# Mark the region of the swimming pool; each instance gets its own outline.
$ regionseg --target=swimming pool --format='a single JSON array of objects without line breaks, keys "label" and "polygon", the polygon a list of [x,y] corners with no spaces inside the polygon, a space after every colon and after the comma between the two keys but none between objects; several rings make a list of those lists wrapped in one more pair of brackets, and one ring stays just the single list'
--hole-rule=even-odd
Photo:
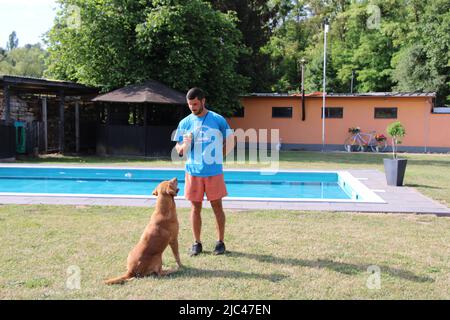
[{"label": "swimming pool", "polygon": [[[151,193],[159,182],[177,177],[179,184],[180,191],[177,198],[183,199],[184,189],[184,170],[178,169],[156,168],[149,169],[131,168],[76,167],[22,166],[8,166],[0,166],[0,195],[49,196],[101,197],[154,198]],[[346,171],[292,171],[282,170],[275,172],[266,172],[258,170],[225,170],[224,174],[229,195],[224,199],[240,200],[294,201],[370,202],[384,202],[381,198]]]}]

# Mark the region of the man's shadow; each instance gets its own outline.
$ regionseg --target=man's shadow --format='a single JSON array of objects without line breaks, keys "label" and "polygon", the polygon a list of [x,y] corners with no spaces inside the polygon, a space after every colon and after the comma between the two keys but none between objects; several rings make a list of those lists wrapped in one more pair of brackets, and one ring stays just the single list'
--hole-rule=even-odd
[{"label": "man's shadow", "polygon": [[[308,260],[302,259],[276,257],[269,255],[263,255],[233,251],[228,251],[224,254],[231,257],[243,258],[255,260],[260,262],[284,265],[297,266],[322,269],[327,269],[347,275],[354,275],[368,272],[368,266],[375,265],[379,267],[381,274],[386,273],[391,276],[415,282],[423,283],[427,282],[430,283],[436,281],[428,276],[419,276],[409,271],[390,267],[382,265],[370,264],[366,264],[362,265],[337,262],[327,259]],[[190,267],[185,265],[178,271],[170,275],[172,277],[185,277],[214,278],[219,277],[230,278],[255,279],[266,280],[272,282],[279,282],[289,277],[278,273],[267,274],[251,273],[236,271],[216,269],[211,270],[207,269]]]},{"label": "man's shadow", "polygon": [[169,275],[172,278],[187,277],[208,278],[223,278],[246,279],[251,279],[264,280],[272,282],[278,282],[283,280],[287,278],[288,276],[279,273],[265,274],[227,270],[216,269],[210,270],[211,269],[196,268],[184,265],[181,269]]},{"label": "man's shadow", "polygon": [[[263,255],[233,251],[228,253],[229,256],[243,258],[252,259],[260,262],[284,265],[298,266],[323,269],[327,269],[347,275],[353,275],[363,273],[368,273],[367,269],[372,264],[362,265],[337,262],[328,259],[306,260],[302,259],[286,258],[275,257],[270,255]],[[380,268],[381,274],[387,273],[391,276],[407,280],[421,283],[428,282],[434,282],[434,279],[427,276],[419,276],[409,271],[381,265],[376,265]]]}]

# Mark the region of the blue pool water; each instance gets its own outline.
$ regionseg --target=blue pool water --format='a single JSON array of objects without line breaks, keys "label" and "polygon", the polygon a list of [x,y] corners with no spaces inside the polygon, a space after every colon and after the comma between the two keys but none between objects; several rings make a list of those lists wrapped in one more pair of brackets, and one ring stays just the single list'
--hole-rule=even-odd
[{"label": "blue pool water", "polygon": [[[162,181],[177,177],[180,191],[178,195],[183,197],[184,191],[184,170],[128,169],[81,168],[9,167],[0,167],[0,193],[55,194],[114,195],[150,196],[154,188]],[[297,199],[358,199],[357,193],[347,184],[342,179],[337,172],[278,172],[273,175],[262,174],[258,171],[225,171],[225,179],[229,196],[235,198],[263,198],[267,199],[274,198]]]}]

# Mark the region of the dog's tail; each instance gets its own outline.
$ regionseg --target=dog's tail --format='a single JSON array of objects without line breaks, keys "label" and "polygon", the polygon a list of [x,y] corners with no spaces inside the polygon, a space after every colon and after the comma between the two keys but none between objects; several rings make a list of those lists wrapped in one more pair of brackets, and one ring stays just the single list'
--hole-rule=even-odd
[{"label": "dog's tail", "polygon": [[109,280],[105,280],[104,283],[108,285],[119,284],[123,284],[135,278],[131,275],[127,273],[119,277],[110,279]]}]

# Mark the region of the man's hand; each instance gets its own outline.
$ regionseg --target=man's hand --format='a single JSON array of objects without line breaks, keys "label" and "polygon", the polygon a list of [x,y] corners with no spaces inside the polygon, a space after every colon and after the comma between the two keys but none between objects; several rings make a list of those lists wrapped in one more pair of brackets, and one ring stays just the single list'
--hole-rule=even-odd
[{"label": "man's hand", "polygon": [[192,137],[193,139],[192,133],[187,133],[189,134],[184,134],[183,137],[183,144],[190,146],[192,142]]},{"label": "man's hand", "polygon": [[175,147],[176,147],[177,153],[180,155],[178,156],[183,156],[190,147],[192,142],[192,133],[188,133],[190,134],[184,134],[183,137],[183,142],[181,143],[177,143]]}]

